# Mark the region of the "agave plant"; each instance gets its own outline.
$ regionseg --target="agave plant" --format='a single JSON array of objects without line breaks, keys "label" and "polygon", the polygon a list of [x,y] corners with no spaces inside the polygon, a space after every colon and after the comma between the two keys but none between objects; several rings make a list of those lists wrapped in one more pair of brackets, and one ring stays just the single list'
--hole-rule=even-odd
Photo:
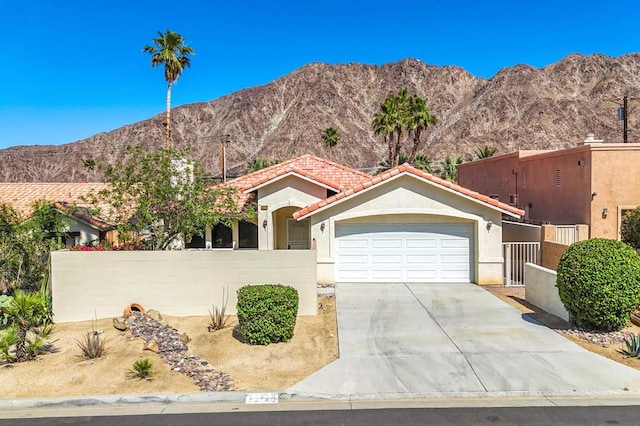
[{"label": "agave plant", "polygon": [[208,331],[221,330],[227,326],[227,322],[229,317],[226,315],[226,311],[228,300],[228,293],[227,295],[224,288],[223,290],[223,303],[221,307],[213,305],[211,310],[209,311],[210,315],[210,323],[208,327]]},{"label": "agave plant", "polygon": [[105,351],[105,339],[100,333],[96,332],[94,325],[92,320],[92,330],[87,332],[84,336],[82,340],[76,340],[76,343],[80,349],[84,358],[91,359],[98,358],[104,355]]},{"label": "agave plant", "polygon": [[640,334],[636,335],[630,333],[629,337],[624,339],[624,343],[623,348],[619,350],[621,353],[630,357],[640,358]]}]

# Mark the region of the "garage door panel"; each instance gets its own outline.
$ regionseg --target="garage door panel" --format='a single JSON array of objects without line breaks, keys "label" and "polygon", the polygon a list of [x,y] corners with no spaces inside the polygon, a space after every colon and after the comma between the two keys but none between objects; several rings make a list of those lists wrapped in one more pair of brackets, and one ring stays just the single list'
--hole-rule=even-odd
[{"label": "garage door panel", "polygon": [[468,282],[470,278],[472,240],[472,224],[337,224],[336,229],[336,281],[341,282]]},{"label": "garage door panel", "polygon": [[406,257],[406,262],[408,265],[417,264],[436,264],[437,262],[437,256],[435,255],[420,255],[408,254]]}]

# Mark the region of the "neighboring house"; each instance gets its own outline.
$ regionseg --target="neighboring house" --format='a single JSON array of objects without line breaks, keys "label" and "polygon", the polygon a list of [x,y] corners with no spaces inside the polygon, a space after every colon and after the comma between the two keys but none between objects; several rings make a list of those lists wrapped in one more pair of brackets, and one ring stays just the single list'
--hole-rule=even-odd
[{"label": "neighboring house", "polygon": [[87,209],[83,204],[82,197],[105,188],[105,184],[101,183],[6,183],[0,183],[0,203],[8,204],[16,210],[23,220],[27,220],[33,213],[32,209],[35,202],[39,200],[50,201],[55,208],[66,215],[65,223],[66,239],[66,246],[83,245],[105,239],[112,226],[105,222],[88,214]]},{"label": "neighboring house", "polygon": [[527,219],[560,225],[573,224],[589,224],[589,237],[619,239],[621,220],[625,213],[640,206],[640,144],[621,144],[603,143],[589,135],[587,140],[572,148],[560,150],[538,151],[520,151],[462,164],[458,170],[458,180],[461,185],[523,210]]},{"label": "neighboring house", "polygon": [[350,282],[475,282],[479,284],[503,284],[501,236],[502,215],[521,217],[524,211],[405,165],[394,168],[375,177],[311,155],[304,155],[227,182],[241,191],[241,207],[253,204],[258,216],[251,222],[235,220],[232,229],[219,226],[207,231],[203,245],[270,250],[293,249],[313,249],[317,250],[318,278],[319,283]]}]

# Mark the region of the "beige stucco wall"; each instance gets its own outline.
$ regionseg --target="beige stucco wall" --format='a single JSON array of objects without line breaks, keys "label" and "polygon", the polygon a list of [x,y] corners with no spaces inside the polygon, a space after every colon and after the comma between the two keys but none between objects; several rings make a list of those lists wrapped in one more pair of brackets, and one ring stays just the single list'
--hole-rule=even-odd
[{"label": "beige stucco wall", "polygon": [[[479,284],[502,284],[502,255],[501,246],[502,236],[500,212],[445,190],[430,183],[406,175],[364,191],[359,195],[333,205],[311,216],[311,237],[315,239],[318,256],[318,279],[320,283],[331,283],[335,282],[334,259],[335,252],[334,245],[336,224],[341,222],[380,223],[444,223],[465,222],[473,224],[474,232],[474,246],[472,257],[475,262],[472,279]],[[492,226],[487,230],[487,224],[491,220]],[[321,229],[324,222],[324,230]]]},{"label": "beige stucco wall", "polygon": [[[258,188],[258,248],[261,250],[273,250],[277,248],[276,240],[275,236],[279,229],[281,230],[280,239],[283,234],[286,241],[286,219],[281,215],[274,214],[280,209],[286,207],[295,207],[291,212],[326,198],[327,194],[327,189],[296,176],[291,175],[274,182],[262,188]],[[284,226],[275,222],[284,220]],[[266,219],[267,226],[265,229],[262,225]],[[281,233],[284,228],[284,234]]]},{"label": "beige stucco wall", "polygon": [[525,265],[525,297],[526,301],[542,309],[567,321],[569,320],[569,315],[561,301],[559,295],[556,285],[557,273],[553,270],[529,263]]},{"label": "beige stucco wall", "polygon": [[564,244],[561,244],[549,241],[543,241],[541,247],[541,264],[543,267],[556,271],[561,257],[569,246]]},{"label": "beige stucco wall", "polygon": [[[593,160],[593,169],[592,190],[597,193],[591,204],[591,223],[590,236],[613,239],[620,239],[619,228],[622,209],[631,209],[640,205],[640,157],[640,144],[602,144],[594,147],[592,154]],[[602,216],[605,208],[609,209],[607,217]]]},{"label": "beige stucco wall", "polygon": [[312,250],[293,250],[284,252],[249,250],[234,251],[228,250],[204,250],[200,251],[160,251],[90,252],[58,251],[52,253],[51,277],[54,318],[56,322],[78,321],[119,316],[125,307],[134,302],[142,304],[146,309],[155,309],[165,314],[178,316],[207,315],[213,305],[222,306],[223,289],[227,289],[229,294],[227,312],[231,314],[236,312],[236,292],[240,287],[250,284],[278,283],[295,287],[299,293],[299,315],[316,315],[316,252]]},{"label": "beige stucco wall", "polygon": [[540,226],[514,222],[502,221],[502,232],[503,242],[540,242],[541,238],[541,228]]}]

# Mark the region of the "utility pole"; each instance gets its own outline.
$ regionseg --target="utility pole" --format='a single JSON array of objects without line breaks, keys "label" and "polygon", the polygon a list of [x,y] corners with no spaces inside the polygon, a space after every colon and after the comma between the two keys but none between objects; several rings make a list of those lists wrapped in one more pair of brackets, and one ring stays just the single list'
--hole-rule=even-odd
[{"label": "utility pole", "polygon": [[226,182],[227,178],[226,169],[226,148],[229,146],[230,142],[230,135],[228,134],[223,136],[221,140],[221,165],[223,180],[223,182]]},{"label": "utility pole", "polygon": [[626,95],[621,98],[606,98],[603,100],[612,102],[617,104],[621,106],[619,106],[617,115],[618,121],[623,121],[623,143],[628,143],[628,102],[631,101],[640,99],[639,97],[634,97],[630,98]]}]

